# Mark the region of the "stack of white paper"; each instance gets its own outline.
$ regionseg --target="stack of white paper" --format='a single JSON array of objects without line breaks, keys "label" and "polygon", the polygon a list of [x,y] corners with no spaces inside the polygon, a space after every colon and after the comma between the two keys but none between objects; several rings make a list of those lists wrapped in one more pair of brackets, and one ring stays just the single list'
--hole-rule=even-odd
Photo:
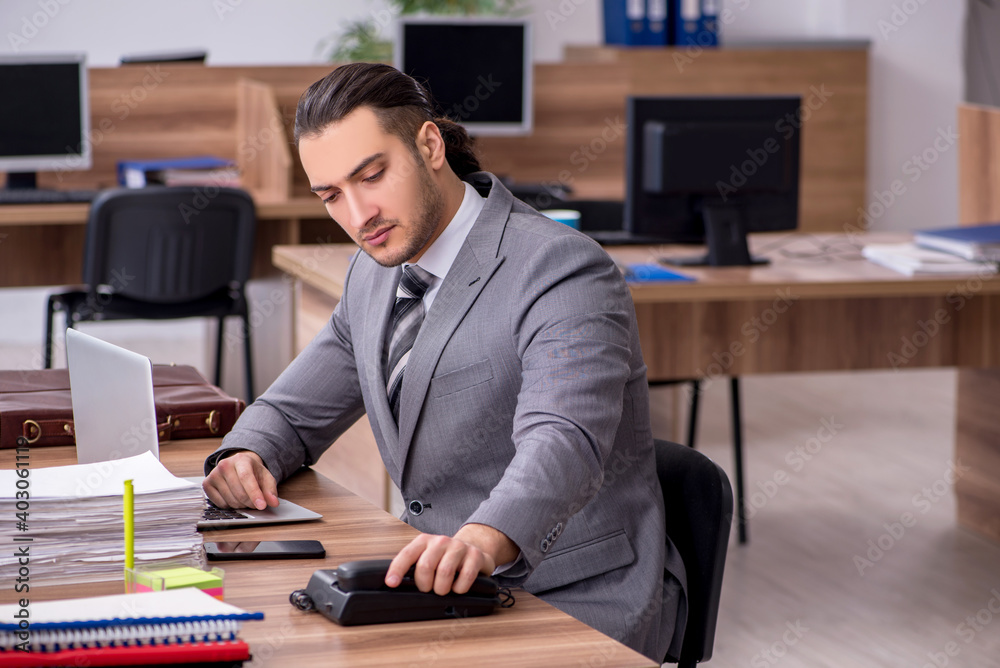
[{"label": "stack of white paper", "polygon": [[920,247],[912,243],[891,243],[887,244],[869,244],[863,247],[862,253],[868,260],[907,275],[934,274],[988,274],[997,272],[997,264],[971,261],[946,252]]},{"label": "stack of white paper", "polygon": [[11,546],[0,554],[0,582],[22,582],[31,586],[112,580],[123,578],[124,550],[123,494],[125,480],[132,479],[134,488],[135,546],[136,567],[176,562],[205,566],[202,539],[196,528],[206,503],[200,485],[173,476],[150,452],[137,456],[109,462],[28,470],[27,477],[21,477],[16,470],[0,470],[0,544]]}]

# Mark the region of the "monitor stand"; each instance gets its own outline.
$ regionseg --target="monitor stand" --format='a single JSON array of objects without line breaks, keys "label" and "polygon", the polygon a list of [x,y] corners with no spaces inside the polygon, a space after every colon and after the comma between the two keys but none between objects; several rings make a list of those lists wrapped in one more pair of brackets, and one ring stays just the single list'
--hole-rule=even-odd
[{"label": "monitor stand", "polygon": [[704,207],[703,214],[707,252],[704,256],[673,258],[661,258],[662,263],[678,266],[743,266],[764,265],[769,263],[768,259],[750,256],[746,238],[747,232],[743,212],[736,206],[711,205]]}]

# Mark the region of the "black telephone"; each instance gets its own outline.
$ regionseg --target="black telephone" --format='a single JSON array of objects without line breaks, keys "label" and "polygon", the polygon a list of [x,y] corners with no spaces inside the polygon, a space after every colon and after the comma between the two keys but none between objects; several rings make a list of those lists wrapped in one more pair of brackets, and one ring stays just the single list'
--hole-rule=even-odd
[{"label": "black telephone", "polygon": [[385,586],[384,579],[391,559],[375,560],[345,562],[336,569],[322,569],[315,571],[305,589],[292,592],[290,602],[300,610],[316,610],[343,626],[479,616],[492,613],[497,606],[508,607],[513,604],[513,598],[507,590],[500,588],[492,577],[479,575],[467,594],[450,593],[443,596],[430,592],[425,594],[417,589],[411,568],[397,588]]}]

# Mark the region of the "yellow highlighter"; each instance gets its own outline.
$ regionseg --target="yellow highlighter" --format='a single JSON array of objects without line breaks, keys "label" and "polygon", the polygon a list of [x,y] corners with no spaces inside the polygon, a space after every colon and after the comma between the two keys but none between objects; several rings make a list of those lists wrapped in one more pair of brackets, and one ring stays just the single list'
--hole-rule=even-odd
[{"label": "yellow highlighter", "polygon": [[133,481],[129,479],[124,481],[124,492],[123,503],[125,558],[125,569],[134,569],[134,496]]}]

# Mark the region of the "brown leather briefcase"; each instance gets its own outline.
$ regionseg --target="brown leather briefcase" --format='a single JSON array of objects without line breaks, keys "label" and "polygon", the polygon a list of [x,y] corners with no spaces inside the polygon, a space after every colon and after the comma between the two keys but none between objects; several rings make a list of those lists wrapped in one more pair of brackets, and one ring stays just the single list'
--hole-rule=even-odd
[{"label": "brown leather briefcase", "polygon": [[[19,445],[40,446],[75,445],[69,377],[67,369],[44,369],[40,370],[0,370],[0,448],[13,448]],[[232,397],[210,383],[192,366],[153,365],[154,395],[159,441],[222,436],[230,431],[246,404],[242,400]]]}]

